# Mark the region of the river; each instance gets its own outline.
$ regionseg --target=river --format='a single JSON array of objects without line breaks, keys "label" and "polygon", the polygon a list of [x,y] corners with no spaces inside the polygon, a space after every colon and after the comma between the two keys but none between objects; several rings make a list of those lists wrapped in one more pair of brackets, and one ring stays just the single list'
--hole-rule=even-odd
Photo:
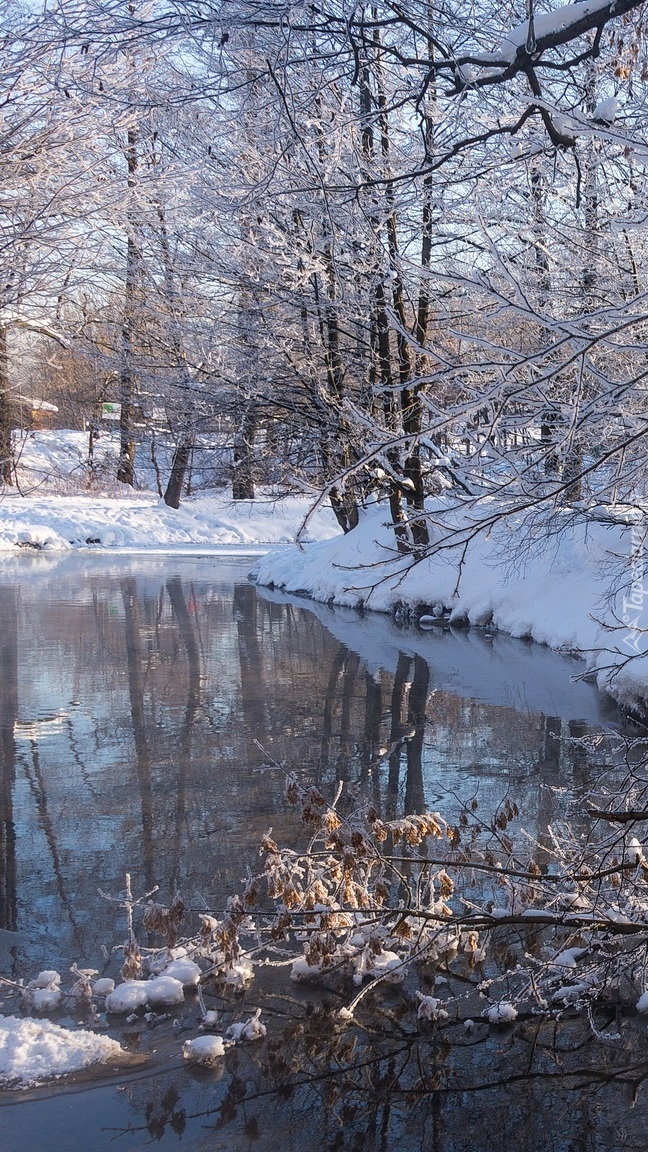
[{"label": "river", "polygon": [[[138,894],[157,887],[165,902],[179,891],[190,908],[220,908],[258,862],[258,842],[269,826],[283,844],[300,838],[282,795],[286,770],[332,794],[340,780],[349,797],[370,799],[385,817],[437,808],[452,817],[462,803],[475,801],[487,812],[512,795],[528,835],[540,838],[549,821],[575,811],[596,770],[580,738],[621,722],[614,706],[579,676],[584,665],[567,655],[481,629],[454,631],[443,625],[426,630],[257,589],[246,579],[251,560],[241,557],[115,557],[79,553],[54,557],[42,553],[14,558],[0,569],[0,927],[21,932],[21,945],[0,955],[0,971],[17,980],[46,967],[67,970],[72,962],[112,972],[111,949],[124,939],[123,911],[107,897],[121,891],[127,871]],[[170,1031],[157,1045],[138,1033],[131,1045],[148,1057],[145,1069],[129,1076],[82,1078],[82,1083],[2,1095],[0,1134],[13,1152],[39,1148],[128,1150],[154,1143],[183,1150],[270,1147],[280,1137],[283,1149],[316,1147],[319,1136],[298,1137],[294,1124],[309,1126],[313,1101],[273,1103],[270,1111],[232,1104],[231,1124],[222,1103],[237,1073],[230,1068],[223,1081],[184,1070]],[[322,1147],[343,1148],[347,1129],[360,1149],[379,1146],[376,1132],[361,1144],[356,1123],[338,1110],[329,1117]],[[381,1137],[383,1147],[395,1147],[405,1131],[403,1117]],[[458,1139],[435,1146],[460,1149]]]}]

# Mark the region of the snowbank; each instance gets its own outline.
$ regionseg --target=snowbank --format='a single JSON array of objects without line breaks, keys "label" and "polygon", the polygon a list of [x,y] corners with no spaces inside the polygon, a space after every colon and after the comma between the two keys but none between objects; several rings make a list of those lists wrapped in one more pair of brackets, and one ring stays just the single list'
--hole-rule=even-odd
[{"label": "snowbank", "polygon": [[[136,493],[119,498],[80,496],[52,496],[25,497],[6,493],[0,496],[0,550],[19,547],[64,550],[87,547],[149,552],[153,550],[168,549],[205,553],[218,548],[235,546],[246,552],[264,550],[263,546],[292,542],[312,504],[312,500],[304,497],[275,498],[268,496],[251,501],[234,501],[223,493],[187,500],[177,511],[168,507],[155,495]],[[308,538],[326,539],[339,531],[331,510],[322,509],[309,524]]]},{"label": "snowbank", "polygon": [[12,1087],[29,1087],[48,1079],[76,1072],[90,1065],[110,1061],[125,1055],[119,1043],[113,1039],[84,1030],[73,1031],[46,1021],[0,1015],[0,1084]]},{"label": "snowbank", "polygon": [[[436,621],[488,626],[518,637],[528,637],[558,650],[583,654],[599,685],[625,704],[639,706],[648,698],[648,636],[641,630],[648,627],[648,602],[643,620],[643,528],[622,519],[617,522],[581,518],[565,513],[562,520],[554,517],[549,534],[548,525],[520,517],[504,520],[488,533],[480,532],[467,544],[446,548],[418,563],[397,554],[385,504],[371,505],[352,534],[312,545],[271,552],[256,563],[253,574],[260,584],[307,595],[324,602],[385,612],[411,614],[433,629]],[[432,514],[445,510],[439,500],[427,506]]]}]

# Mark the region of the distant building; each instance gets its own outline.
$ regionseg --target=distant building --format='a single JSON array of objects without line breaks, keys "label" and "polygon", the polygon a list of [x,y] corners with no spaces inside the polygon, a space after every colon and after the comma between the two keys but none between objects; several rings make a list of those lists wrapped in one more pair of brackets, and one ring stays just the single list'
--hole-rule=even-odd
[{"label": "distant building", "polygon": [[19,411],[19,423],[21,427],[30,427],[34,429],[41,429],[49,426],[53,416],[57,414],[59,410],[57,406],[41,399],[14,394],[11,398],[12,403]]}]

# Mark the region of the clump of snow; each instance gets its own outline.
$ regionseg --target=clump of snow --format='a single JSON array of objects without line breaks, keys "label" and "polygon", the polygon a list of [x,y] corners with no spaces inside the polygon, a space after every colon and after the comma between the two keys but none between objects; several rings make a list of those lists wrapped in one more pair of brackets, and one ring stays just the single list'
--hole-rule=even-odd
[{"label": "clump of snow", "polygon": [[579,959],[586,953],[587,949],[574,947],[560,952],[551,963],[556,966],[565,968],[575,968]]},{"label": "clump of snow", "polygon": [[92,1064],[102,1063],[125,1054],[116,1040],[84,1030],[73,1031],[46,1021],[0,1016],[0,1083],[12,1086],[28,1087],[56,1077],[75,1072]]},{"label": "clump of snow", "polygon": [[632,837],[628,842],[624,850],[623,859],[623,864],[640,864],[643,858],[643,849],[641,844],[636,837]]},{"label": "clump of snow", "polygon": [[405,970],[402,959],[393,951],[384,949],[377,954],[367,946],[356,958],[354,966],[353,982],[357,985],[361,985],[365,977],[373,979],[380,978],[389,983],[399,983],[403,981]]},{"label": "clump of snow", "polygon": [[314,964],[310,964],[305,956],[301,956],[296,958],[292,964],[290,976],[293,981],[298,982],[311,980],[321,973],[323,967],[321,962]]},{"label": "clump of snow", "polygon": [[114,991],[115,987],[114,979],[106,978],[101,978],[92,983],[92,991],[93,995],[103,998],[109,996]]},{"label": "clump of snow", "polygon": [[590,904],[587,898],[579,892],[566,892],[557,894],[561,906],[581,911],[589,910]]},{"label": "clump of snow", "polygon": [[430,995],[425,995],[418,991],[416,994],[419,1001],[417,1016],[419,1020],[434,1023],[441,1022],[448,1019],[448,1013],[443,1006],[443,1002],[440,999]]},{"label": "clump of snow", "polygon": [[181,984],[186,988],[197,986],[200,980],[202,972],[198,964],[186,957],[178,957],[165,966],[162,974],[181,982]]},{"label": "clump of snow", "polygon": [[620,102],[616,96],[612,96],[602,99],[597,103],[592,114],[593,121],[600,121],[606,124],[613,124],[620,108]]},{"label": "clump of snow", "polygon": [[219,1019],[219,1012],[215,1010],[208,1010],[203,1013],[201,1020],[202,1027],[211,1028],[216,1026]]},{"label": "clump of snow", "polygon": [[107,996],[105,1006],[107,1012],[117,1014],[133,1012],[147,1003],[147,981],[127,980],[116,987],[114,991]]},{"label": "clump of snow", "polygon": [[61,976],[56,970],[43,970],[33,979],[27,985],[23,993],[23,1000],[26,1006],[38,1012],[46,1013],[56,1011],[61,1005],[63,994],[61,987]]},{"label": "clump of snow", "polygon": [[401,983],[404,977],[404,968],[402,959],[395,952],[388,950],[384,950],[379,954],[374,956],[373,961],[369,975],[382,977],[389,983]]},{"label": "clump of snow", "polygon": [[225,1034],[225,1038],[234,1042],[260,1040],[265,1037],[267,1030],[265,1025],[260,1021],[261,1009],[258,1009],[253,1017],[251,1017],[246,1021],[233,1024],[228,1027]]},{"label": "clump of snow", "polygon": [[24,999],[26,1004],[38,1012],[47,1013],[57,1011],[61,1005],[63,997],[62,989],[58,988],[44,989],[39,988],[25,994]]},{"label": "clump of snow", "polygon": [[201,1036],[185,1041],[182,1053],[184,1059],[188,1062],[206,1065],[210,1065],[225,1054],[225,1046],[223,1037],[216,1035],[214,1036]]},{"label": "clump of snow", "polygon": [[57,970],[45,970],[40,972],[37,976],[29,982],[28,987],[44,989],[53,987],[61,984],[61,977]]},{"label": "clump of snow", "polygon": [[254,973],[253,965],[246,958],[242,958],[225,971],[224,980],[227,985],[234,988],[243,988],[253,979]]},{"label": "clump of snow", "polygon": [[648,991],[642,994],[637,1002],[636,1007],[637,1011],[641,1013],[648,1013]]},{"label": "clump of snow", "polygon": [[[183,981],[170,974],[168,968],[163,973],[152,977],[147,980],[129,980],[125,981],[112,990],[106,993],[105,1007],[107,1012],[116,1014],[136,1012],[140,1008],[147,1004],[153,1007],[178,1005],[184,1002],[184,988]],[[193,982],[193,975],[185,968],[183,973],[187,978],[189,987]]]},{"label": "clump of snow", "polygon": [[493,1025],[513,1022],[517,1018],[518,1014],[517,1010],[511,1002],[501,1001],[490,1006],[485,1013],[489,1022]]},{"label": "clump of snow", "polygon": [[148,980],[145,984],[146,1002],[153,1007],[158,1006],[179,1004],[184,1002],[184,989],[181,981],[165,974]]},{"label": "clump of snow", "polygon": [[580,1000],[591,993],[592,987],[591,982],[585,981],[577,984],[563,986],[555,990],[552,995],[552,1000],[556,1003],[573,1003]]}]

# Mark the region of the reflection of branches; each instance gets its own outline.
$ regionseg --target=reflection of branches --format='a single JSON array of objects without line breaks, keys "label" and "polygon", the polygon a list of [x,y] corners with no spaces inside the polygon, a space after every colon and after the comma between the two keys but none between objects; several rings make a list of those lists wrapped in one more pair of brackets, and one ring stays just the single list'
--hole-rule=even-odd
[{"label": "reflection of branches", "polygon": [[131,714],[136,755],[135,759],[141,806],[144,873],[147,887],[152,887],[154,882],[153,837],[153,797],[151,773],[151,759],[147,736],[144,706],[144,688],[140,642],[140,625],[136,581],[131,578],[122,581],[122,597],[124,606],[125,638]]},{"label": "reflection of branches", "polygon": [[96,790],[93,785],[91,776],[83,759],[80,752],[78,742],[74,730],[72,718],[68,716],[64,719],[64,724],[68,737],[68,741],[73,758],[79,769],[83,781],[87,788],[90,795],[96,800],[98,795]]},{"label": "reflection of branches", "polygon": [[[613,1053],[603,1045],[592,1046],[579,1022],[566,1019],[558,1028],[534,1021],[519,1028],[516,1035],[497,1034],[480,1025],[477,1036],[456,1028],[450,1040],[418,1030],[410,1033],[378,1008],[372,1025],[343,1036],[336,1030],[331,1011],[315,1007],[274,1028],[262,1055],[237,1050],[228,1054],[218,1080],[210,1079],[210,1106],[190,1108],[188,1086],[161,1087],[159,1098],[150,1095],[143,1105],[144,1123],[118,1130],[121,1136],[145,1133],[159,1137],[159,1125],[181,1115],[184,1130],[210,1122],[210,1147],[215,1150],[229,1147],[252,1132],[262,1150],[272,1147],[280,1131],[284,1147],[302,1150],[328,1148],[395,1151],[403,1146],[445,1152],[471,1147],[501,1152],[508,1147],[540,1149],[558,1144],[580,1149],[583,1124],[595,1131],[604,1147],[606,1130],[618,1115],[618,1089],[629,1087],[634,1097],[648,1076],[648,1059],[634,1048],[635,1038]],[[640,1142],[623,1146],[643,1148],[643,1115],[624,1109],[625,1130]],[[536,1088],[543,1096],[543,1140],[538,1140]],[[519,1134],[526,1120],[530,1126],[529,1143]],[[574,1093],[581,1106],[574,1110]],[[290,1134],[296,1125],[294,1145]]]},{"label": "reflection of branches", "polygon": [[195,618],[190,616],[180,578],[176,576],[167,581],[167,589],[173,613],[179,629],[187,655],[189,672],[187,702],[179,740],[177,801],[173,830],[173,842],[174,860],[170,875],[170,886],[172,893],[177,888],[179,880],[179,868],[181,835],[186,822],[185,799],[186,779],[190,761],[193,729],[196,716],[200,703],[200,651],[196,633]]},{"label": "reflection of branches", "polygon": [[334,714],[340,679],[344,668],[348,651],[343,645],[339,645],[334,655],[328,677],[324,697],[324,708],[321,729],[321,747],[320,760],[323,772],[327,770],[329,762],[330,750],[333,737],[333,728]]},{"label": "reflection of branches", "polygon": [[16,588],[10,587],[0,587],[0,928],[15,930],[17,925],[16,864],[16,834],[13,813],[13,790],[15,779],[15,724],[18,706],[17,669],[17,607]]},{"label": "reflection of branches", "polygon": [[237,627],[242,702],[245,722],[248,732],[253,738],[261,735],[265,729],[266,713],[263,691],[262,669],[263,665],[257,627],[257,602],[254,588],[250,585],[236,584],[233,599],[233,612]]},{"label": "reflection of branches", "polygon": [[32,757],[32,769],[24,759],[23,763],[24,771],[37,808],[39,823],[43,831],[51,855],[57,888],[62,904],[65,908],[73,928],[75,941],[79,944],[74,904],[67,893],[55,829],[49,811],[47,791],[40,764],[40,754],[37,740],[31,740],[30,745]]}]

